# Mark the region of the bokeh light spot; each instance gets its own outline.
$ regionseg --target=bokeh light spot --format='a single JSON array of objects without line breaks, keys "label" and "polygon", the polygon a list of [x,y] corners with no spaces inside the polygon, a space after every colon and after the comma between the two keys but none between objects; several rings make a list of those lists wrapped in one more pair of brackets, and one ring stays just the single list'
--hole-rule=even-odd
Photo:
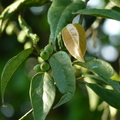
[{"label": "bokeh light spot", "polygon": [[114,62],[118,57],[118,52],[116,48],[110,45],[106,45],[102,47],[101,54],[104,59],[110,62]]},{"label": "bokeh light spot", "polygon": [[5,116],[9,118],[13,116],[14,114],[14,109],[12,105],[10,104],[6,104],[6,107],[1,107],[1,111]]},{"label": "bokeh light spot", "polygon": [[106,19],[104,23],[102,28],[103,30],[106,34],[111,36],[120,34],[120,22],[115,20],[107,19]]}]

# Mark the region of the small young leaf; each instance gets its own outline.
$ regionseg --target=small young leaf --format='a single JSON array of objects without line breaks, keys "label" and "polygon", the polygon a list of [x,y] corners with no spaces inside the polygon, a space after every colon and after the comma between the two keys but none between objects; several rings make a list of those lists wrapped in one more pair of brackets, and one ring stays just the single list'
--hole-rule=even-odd
[{"label": "small young leaf", "polygon": [[52,105],[54,101],[55,95],[55,86],[53,80],[49,75],[48,73],[39,73],[37,74],[32,78],[30,88],[30,98],[33,109],[34,116],[34,120],[45,120],[46,117],[48,113],[51,108]]},{"label": "small young leaf", "polygon": [[65,45],[67,49],[70,53],[71,55],[77,59],[82,62],[84,61],[83,57],[86,51],[86,37],[84,29],[80,24],[76,23],[74,24],[68,24],[64,29],[63,27],[62,34],[63,40]]},{"label": "small young leaf", "polygon": [[120,13],[116,11],[109,9],[84,9],[80,10],[74,13],[74,14],[78,14],[89,15],[100,17],[114,19],[120,21]]},{"label": "small young leaf", "polygon": [[73,16],[72,12],[75,12],[83,8],[85,4],[84,2],[80,0],[74,1],[73,2],[70,0],[54,0],[48,12],[48,21],[50,25],[50,32],[51,30],[50,38],[49,42],[52,43],[53,46],[56,51],[56,38],[59,33],[60,31],[61,33],[62,28],[66,26],[69,23]]},{"label": "small young leaf", "polygon": [[33,49],[34,48],[32,48],[24,50],[14,57],[9,60],[4,67],[3,72],[2,70],[1,81],[1,87],[2,101],[4,104],[4,95],[6,87],[9,81],[13,74],[23,61],[32,53]]},{"label": "small young leaf", "polygon": [[60,51],[56,53],[51,56],[50,61],[50,65],[51,67],[54,80],[60,92],[64,94],[60,101],[58,103],[55,107],[57,107],[67,102],[73,97],[75,90],[75,77],[71,62],[69,57],[66,52],[62,51]]},{"label": "small young leaf", "polygon": [[86,83],[88,87],[89,87],[98,95],[105,101],[112,106],[118,109],[120,109],[120,101],[119,103],[120,99],[120,93],[114,90],[111,90],[103,88],[103,87],[96,84],[88,83]]}]

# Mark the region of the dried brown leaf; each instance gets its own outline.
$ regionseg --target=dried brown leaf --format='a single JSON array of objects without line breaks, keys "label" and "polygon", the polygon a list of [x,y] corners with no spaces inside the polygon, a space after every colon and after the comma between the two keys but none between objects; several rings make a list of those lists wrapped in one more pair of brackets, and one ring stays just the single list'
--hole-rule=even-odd
[{"label": "dried brown leaf", "polygon": [[84,58],[83,57],[86,51],[86,40],[84,28],[79,24],[77,23],[73,24],[68,24],[64,29],[63,27],[62,34],[63,40],[65,45],[67,49],[73,57],[82,62],[84,62]]}]

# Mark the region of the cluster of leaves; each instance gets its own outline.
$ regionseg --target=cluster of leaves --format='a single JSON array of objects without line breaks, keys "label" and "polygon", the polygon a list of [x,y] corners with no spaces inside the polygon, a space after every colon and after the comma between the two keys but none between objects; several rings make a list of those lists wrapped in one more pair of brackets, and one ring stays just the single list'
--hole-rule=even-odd
[{"label": "cluster of leaves", "polygon": [[[76,65],[83,67],[88,71],[92,72],[91,73],[83,74],[83,79],[86,77],[92,78],[96,83],[90,83],[84,80],[84,84],[89,87],[105,101],[115,108],[120,109],[120,103],[117,101],[120,101],[120,83],[116,81],[109,79],[114,75],[114,71],[110,64],[102,60],[89,57],[84,58],[86,50],[86,42],[85,31],[81,24],[76,23],[74,24],[71,23],[74,16],[78,14],[83,15],[91,15],[105,18],[109,18],[114,19],[120,21],[120,13],[116,11],[108,9],[85,9],[86,3],[80,0],[73,1],[69,0],[53,0],[50,7],[48,11],[48,22],[50,26],[50,35],[49,39],[48,44],[52,46],[52,53],[50,49],[41,51],[36,43],[39,41],[39,37],[33,33],[31,28],[19,14],[18,19],[21,28],[25,33],[32,41],[32,47],[24,50],[17,55],[11,58],[6,64],[3,70],[1,77],[1,87],[2,101],[4,104],[4,96],[7,85],[9,81],[13,74],[23,61],[32,53],[36,53],[37,57],[41,57],[43,61],[38,67],[41,68],[40,65],[46,62],[51,67],[46,68],[46,64],[42,65],[42,69],[35,69],[37,73],[33,76],[31,81],[30,88],[30,98],[34,116],[34,120],[44,120],[51,108],[54,102],[56,93],[56,86],[63,95],[57,104],[52,108],[56,108],[69,101],[74,95],[76,87],[76,76],[73,68],[75,64]],[[6,8],[2,13],[0,17],[0,33],[3,32],[7,24],[7,22],[14,13],[19,10],[23,8],[38,5],[40,6],[51,1],[45,0],[29,0],[29,2],[26,0],[18,0]],[[111,89],[107,89],[105,86],[107,85],[111,86]],[[70,58],[74,57],[74,59]]]}]

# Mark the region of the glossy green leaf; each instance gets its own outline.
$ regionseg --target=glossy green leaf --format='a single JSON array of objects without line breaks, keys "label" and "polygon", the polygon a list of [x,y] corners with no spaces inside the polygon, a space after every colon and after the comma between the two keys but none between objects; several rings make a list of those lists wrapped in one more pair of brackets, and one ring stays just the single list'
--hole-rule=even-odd
[{"label": "glossy green leaf", "polygon": [[84,9],[80,10],[74,13],[75,14],[89,15],[94,16],[106,18],[114,19],[120,21],[120,13],[116,11],[109,9]]},{"label": "glossy green leaf", "polygon": [[112,2],[117,6],[120,7],[120,0],[109,0]]},{"label": "glossy green leaf", "polygon": [[100,76],[104,77],[105,78],[109,78],[113,76],[114,74],[114,70],[111,65],[107,62],[99,59],[96,59],[86,62],[87,66],[88,66],[96,73]]},{"label": "glossy green leaf", "polygon": [[94,60],[89,61],[85,64],[87,64],[88,67],[89,65],[89,69],[93,72],[100,76],[104,81],[105,82],[110,85],[116,90],[119,92],[120,92],[120,87],[119,83],[118,83],[114,81],[109,79],[114,75],[114,70],[111,65],[107,62],[99,59],[96,59]]},{"label": "glossy green leaf", "polygon": [[96,74],[101,77],[101,78],[103,81],[104,82],[107,84],[112,86],[116,91],[120,92],[120,84],[119,83],[114,81],[110,79],[114,74],[114,70],[110,64],[109,63],[99,59],[92,59],[94,60],[90,60],[85,63],[77,61],[74,62],[74,64],[76,64],[86,68],[92,72],[96,75]]},{"label": "glossy green leaf", "polygon": [[4,95],[6,87],[9,81],[13,74],[23,61],[32,53],[33,49],[34,48],[32,48],[24,50],[14,57],[9,60],[4,67],[3,72],[2,70],[1,81],[1,87],[2,101],[4,104]]},{"label": "glossy green leaf", "polygon": [[75,62],[72,64],[76,64],[86,68],[96,74],[102,77],[107,79],[108,77],[108,79],[114,75],[114,70],[111,65],[107,62],[103,60],[98,59],[95,59],[91,60],[86,61],[86,63],[85,63],[77,61],[73,61]]},{"label": "glossy green leaf", "polygon": [[15,14],[15,12],[19,10],[27,7],[36,6],[40,6],[44,4],[50,0],[18,0],[16,1],[10,5],[6,8],[5,9],[1,14],[0,19],[0,34],[2,32],[7,24],[5,23],[7,23],[6,20],[9,20],[11,16]]},{"label": "glossy green leaf", "polygon": [[70,58],[69,57],[67,53],[63,51],[60,51],[56,53],[51,56],[50,60],[50,64],[52,71],[53,77],[57,87],[58,87],[59,91],[64,94],[60,100],[55,107],[57,107],[67,102],[73,97],[75,90],[76,85],[75,84],[75,77],[73,69]]},{"label": "glossy green leaf", "polygon": [[86,37],[84,28],[79,24],[77,23],[73,24],[69,24],[65,27],[62,29],[62,35],[64,43],[67,49],[72,56],[82,62],[84,62],[84,58],[83,57],[86,51]]},{"label": "glossy green leaf", "polygon": [[96,84],[88,83],[86,83],[88,87],[89,87],[98,95],[105,101],[112,106],[118,109],[120,109],[120,101],[119,103],[120,99],[120,93],[114,90],[111,90],[103,88],[103,87]]},{"label": "glossy green leaf", "polygon": [[30,88],[30,98],[33,109],[34,120],[45,120],[46,117],[48,113],[51,108],[52,105],[54,101],[55,95],[55,87],[53,79],[50,77],[48,73],[39,73],[37,74],[32,78]]},{"label": "glossy green leaf", "polygon": [[53,44],[55,50],[56,48],[56,38],[59,33],[59,31],[60,33],[63,27],[64,27],[69,23],[73,16],[72,12],[75,12],[83,8],[85,4],[80,0],[75,1],[73,2],[70,0],[54,0],[48,12],[48,21],[50,25],[50,38],[49,42]]}]

